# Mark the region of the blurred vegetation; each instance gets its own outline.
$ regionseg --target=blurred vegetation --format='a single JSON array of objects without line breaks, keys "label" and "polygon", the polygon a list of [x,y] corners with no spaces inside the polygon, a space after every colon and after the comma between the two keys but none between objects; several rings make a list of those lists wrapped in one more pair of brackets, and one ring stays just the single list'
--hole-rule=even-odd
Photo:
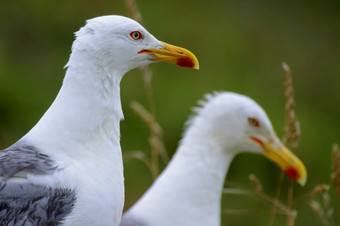
[{"label": "blurred vegetation", "polygon": [[[206,93],[215,90],[230,90],[250,96],[262,105],[271,119],[274,127],[281,138],[284,134],[285,104],[283,77],[281,66],[282,61],[286,61],[292,69],[296,107],[296,116],[300,123],[301,135],[297,154],[306,165],[309,177],[306,186],[302,188],[294,183],[294,196],[296,200],[319,184],[330,184],[331,168],[331,151],[333,143],[340,143],[340,90],[340,1],[253,1],[221,0],[209,1],[205,0],[189,1],[178,0],[166,1],[145,0],[137,2],[142,13],[145,27],[160,40],[187,48],[199,58],[201,70],[197,71],[179,68],[168,64],[155,64],[151,66],[153,71],[153,92],[157,119],[163,129],[165,144],[170,156],[174,153],[181,136],[184,122],[199,99]],[[111,14],[128,15],[123,1],[96,1],[82,0],[67,1],[21,0],[13,1],[1,0],[0,8],[0,148],[4,148],[12,144],[27,132],[39,119],[53,101],[61,85],[64,74],[64,66],[68,60],[74,32],[84,25],[84,20],[97,16]],[[125,118],[121,125],[122,137],[121,141],[123,153],[138,150],[144,151],[146,155],[150,155],[148,142],[149,130],[129,106],[133,99],[147,106],[146,92],[139,70],[128,72],[121,84],[122,102]],[[268,194],[274,196],[279,179],[280,171],[277,166],[261,156],[246,154],[241,154],[233,161],[226,179],[226,186],[235,186],[241,188],[249,188],[248,174],[254,173],[261,181]],[[134,160],[125,164],[126,190],[126,208],[132,205],[152,183],[152,176],[144,163]],[[269,224],[269,213],[259,211],[259,213],[243,215],[233,214],[222,214],[222,225],[265,225]],[[298,213],[295,225],[323,225],[310,207],[308,199],[297,202],[294,206]],[[260,201],[246,196],[224,195],[222,209],[262,208]],[[334,215],[340,223],[339,199],[335,196],[335,190],[332,186],[329,192],[331,201],[336,208]],[[275,225],[285,225],[285,216],[277,215]],[[289,183],[285,177],[283,187]]]}]

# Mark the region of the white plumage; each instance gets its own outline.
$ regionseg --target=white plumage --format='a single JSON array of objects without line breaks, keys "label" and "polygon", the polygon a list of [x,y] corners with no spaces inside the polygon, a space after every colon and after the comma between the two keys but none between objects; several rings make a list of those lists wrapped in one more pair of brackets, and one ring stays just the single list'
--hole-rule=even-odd
[{"label": "white plumage", "polygon": [[123,216],[120,226],[208,226],[216,226],[220,225],[221,196],[225,177],[230,163],[236,154],[245,151],[262,154],[277,163],[284,171],[295,172],[298,176],[294,177],[302,186],[306,180],[306,173],[304,165],[290,152],[281,144],[274,131],[270,121],[263,109],[251,99],[245,96],[233,93],[225,92],[207,96],[207,101],[201,102],[203,106],[196,110],[197,114],[190,119],[183,138],[177,151],[167,167],[148,190]]}]

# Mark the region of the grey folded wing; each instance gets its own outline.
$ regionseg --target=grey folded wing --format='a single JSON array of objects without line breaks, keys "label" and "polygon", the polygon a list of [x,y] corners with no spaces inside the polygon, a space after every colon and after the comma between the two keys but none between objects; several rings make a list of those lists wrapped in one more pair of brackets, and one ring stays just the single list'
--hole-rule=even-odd
[{"label": "grey folded wing", "polygon": [[71,212],[76,199],[76,195],[74,190],[62,188],[55,188],[32,184],[29,182],[16,182],[9,179],[25,173],[42,174],[49,174],[54,172],[58,165],[47,155],[41,153],[38,149],[33,146],[27,145],[23,143],[18,143],[0,152],[0,225],[25,225],[23,226],[58,225]]},{"label": "grey folded wing", "polygon": [[0,151],[0,176],[4,181],[11,177],[15,174],[22,171],[41,174],[45,174],[55,170],[57,168],[57,164],[48,156],[39,152],[39,150],[33,146],[28,145],[21,142],[19,142],[6,149]]},{"label": "grey folded wing", "polygon": [[76,199],[76,195],[74,191],[70,189],[54,188],[46,187],[38,185],[34,185],[29,183],[22,183],[24,184],[0,182],[0,225],[26,225],[24,226],[56,225],[60,224],[71,212]]}]

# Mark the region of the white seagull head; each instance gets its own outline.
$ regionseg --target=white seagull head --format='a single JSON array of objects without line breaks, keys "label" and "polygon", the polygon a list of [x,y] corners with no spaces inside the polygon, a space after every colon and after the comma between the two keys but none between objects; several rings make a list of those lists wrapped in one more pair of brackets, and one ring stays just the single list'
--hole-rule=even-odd
[{"label": "white seagull head", "polygon": [[194,117],[192,123],[201,125],[201,130],[206,130],[205,133],[209,135],[208,139],[222,147],[224,151],[233,152],[236,154],[245,151],[262,154],[277,164],[288,176],[297,181],[301,185],[305,184],[307,177],[306,169],[302,162],[289,150],[281,142],[277,136],[268,117],[265,112],[256,102],[249,98],[239,94],[228,92],[224,92],[206,96],[207,101],[202,103],[203,107],[198,109],[198,116]]},{"label": "white seagull head", "polygon": [[131,19],[123,16],[112,15],[98,17],[88,20],[86,25],[76,32],[76,39],[72,47],[72,53],[68,66],[75,64],[80,64],[83,62],[76,62],[72,61],[72,54],[77,60],[79,55],[83,58],[88,58],[92,60],[96,60],[98,65],[102,65],[105,69],[109,71],[113,69],[118,70],[124,73],[134,68],[158,61],[168,62],[176,64],[180,66],[197,69],[199,68],[197,59],[191,52],[185,49],[167,44],[158,40],[146,30],[143,26]]}]

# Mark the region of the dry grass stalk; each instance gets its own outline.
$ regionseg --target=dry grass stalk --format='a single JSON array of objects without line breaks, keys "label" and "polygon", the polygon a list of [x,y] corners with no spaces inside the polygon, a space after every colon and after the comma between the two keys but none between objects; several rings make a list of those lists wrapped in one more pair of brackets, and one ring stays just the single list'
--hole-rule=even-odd
[{"label": "dry grass stalk", "polygon": [[130,106],[141,118],[149,128],[151,135],[150,133],[149,141],[151,149],[151,161],[149,162],[151,165],[150,167],[153,178],[156,179],[159,174],[159,154],[164,162],[168,162],[169,158],[163,142],[163,132],[161,127],[156,120],[154,116],[145,109],[142,105],[135,101],[132,101],[130,105]]},{"label": "dry grass stalk", "polygon": [[249,179],[255,189],[255,191],[259,193],[263,193],[263,187],[260,181],[254,174],[250,174],[249,177]]},{"label": "dry grass stalk", "polygon": [[[286,105],[285,103],[286,118],[286,122],[285,126],[284,131],[283,143],[294,152],[297,149],[300,135],[300,129],[299,124],[296,118],[294,110],[295,105],[293,88],[291,71],[288,65],[284,61],[282,64],[283,72],[284,70],[285,81],[284,85],[285,89]],[[287,204],[290,209],[292,209],[293,201],[293,183],[291,180],[288,187],[288,191]],[[271,212],[270,221],[269,226],[275,225],[274,224],[276,212],[277,207],[274,205]],[[283,174],[282,172],[279,180],[279,184],[276,193],[276,199],[280,199],[279,198],[281,191],[281,187],[283,179]],[[287,218],[287,226],[294,226],[296,216],[288,215]]]},{"label": "dry grass stalk", "polygon": [[324,226],[328,226],[328,223],[325,215],[321,207],[320,203],[316,202],[318,201],[311,200],[309,204],[309,205],[313,211],[314,213],[318,218]]},{"label": "dry grass stalk", "polygon": [[150,172],[152,171],[151,166],[150,160],[147,157],[142,151],[130,151],[132,152],[125,153],[123,156],[124,163],[125,163],[131,160],[136,159],[137,159],[145,163],[145,165],[149,168]]},{"label": "dry grass stalk", "polygon": [[322,185],[317,185],[308,193],[306,194],[309,195],[315,195],[327,192],[329,191],[330,187],[328,184],[320,184]]},{"label": "dry grass stalk", "polygon": [[281,202],[276,198],[274,198],[270,196],[264,192],[263,187],[260,181],[254,174],[250,174],[249,177],[249,179],[252,184],[253,185],[255,190],[255,194],[261,198],[269,202],[280,209],[281,211],[292,219],[295,219],[297,215],[297,211],[293,210]]},{"label": "dry grass stalk", "polygon": [[[224,209],[222,212],[226,214],[233,215],[245,215],[261,213],[267,213],[270,211],[266,208],[262,208],[264,209],[255,208],[257,209],[236,209],[238,210],[232,209]],[[280,214],[285,214],[284,212],[280,211],[277,212]]]},{"label": "dry grass stalk", "polygon": [[135,1],[136,0],[127,0],[123,1],[125,2],[125,7],[127,8],[128,12],[131,17],[132,18],[137,21],[137,22],[142,23],[142,17],[140,12]]},{"label": "dry grass stalk", "polygon": [[153,94],[152,83],[151,84],[152,78],[152,71],[148,64],[139,68],[141,70],[144,83],[146,91],[147,98],[149,106],[149,107],[151,114],[155,116],[155,103],[153,98]]},{"label": "dry grass stalk", "polygon": [[300,131],[299,124],[296,118],[294,110],[295,105],[293,88],[291,71],[289,67],[286,63],[283,63],[282,66],[284,72],[285,80],[285,84],[284,82],[285,87],[286,105],[285,107],[286,111],[286,121],[285,130],[284,128],[285,134],[283,139],[283,143],[287,145],[293,152],[295,151],[298,145],[300,135]]},{"label": "dry grass stalk", "polygon": [[[334,213],[334,209],[332,205],[331,199],[329,195],[330,186],[326,184],[322,185],[318,185],[313,188],[310,192],[305,195],[308,196],[313,196],[314,199],[312,199],[309,203],[309,205],[316,216],[320,221],[323,225],[336,225],[333,218]],[[317,198],[316,196],[322,197],[318,201],[314,200]]]},{"label": "dry grass stalk", "polygon": [[332,166],[332,172],[331,179],[332,183],[334,186],[335,187],[338,198],[340,198],[340,152],[339,148],[337,144],[334,144],[333,147],[332,157],[333,161]]},{"label": "dry grass stalk", "polygon": [[[337,210],[335,216],[337,216],[339,221],[340,210],[339,212],[340,194],[340,152],[339,148],[337,144],[335,144],[333,145],[332,156],[332,168],[331,181],[335,189],[335,190],[337,197],[338,203],[337,209],[335,206],[335,210]],[[338,225],[340,225],[339,223]]]},{"label": "dry grass stalk", "polygon": [[328,193],[329,192],[323,192],[322,195],[323,204],[324,204],[326,212],[326,216],[330,219],[332,219],[334,211],[333,207],[332,206],[331,199]]},{"label": "dry grass stalk", "polygon": [[138,114],[148,127],[150,129],[151,133],[156,135],[157,136],[161,137],[163,132],[162,133],[162,129],[160,126],[157,122],[153,115],[146,110],[141,104],[135,101],[133,101],[130,103],[130,107]]},{"label": "dry grass stalk", "polygon": [[[152,89],[152,72],[149,66],[147,65],[140,68],[146,90],[146,92],[149,108],[149,112],[141,105],[136,102],[132,102],[131,106],[135,111],[144,121],[150,130],[151,136],[150,134],[149,141],[151,149],[151,161],[149,161],[151,172],[154,179],[159,175],[159,155],[166,164],[169,160],[167,153],[163,140],[162,130],[159,124],[156,119],[155,106]],[[125,0],[125,5],[129,13],[131,18],[142,24],[142,15],[138,8],[135,0]]]},{"label": "dry grass stalk", "polygon": [[[284,173],[282,171],[279,178],[279,181],[275,195],[275,199],[278,200],[279,200],[280,195],[281,193],[281,189],[284,177]],[[277,213],[277,206],[274,204],[271,209],[269,221],[269,226],[273,226],[275,221],[275,217]]]},{"label": "dry grass stalk", "polygon": [[[272,197],[264,192],[263,187],[260,181],[254,174],[250,174],[249,179],[254,188],[254,191],[249,191],[244,189],[232,188],[225,188],[223,191],[224,194],[244,195],[251,196],[255,196],[277,207],[277,213],[288,215],[290,215],[292,219],[295,219],[297,215],[296,211],[289,208],[283,203],[281,202],[276,198]],[[229,214],[245,214],[257,212],[268,212],[272,210],[267,209],[253,209],[237,210],[233,210],[227,209],[229,210],[225,210],[222,212]]]},{"label": "dry grass stalk", "polygon": [[[284,86],[285,84],[286,107],[286,117],[285,134],[282,142],[294,152],[297,148],[299,140],[300,135],[300,131],[299,124],[296,118],[294,110],[295,105],[293,88],[292,81],[292,77],[290,67],[284,62],[282,65],[285,77],[285,81]],[[293,203],[293,183],[291,179],[288,187],[287,204],[291,210]],[[295,217],[288,215],[287,218],[287,226],[293,226],[295,222]]]},{"label": "dry grass stalk", "polygon": [[[293,203],[293,182],[291,179],[289,182],[287,196],[287,204],[288,208],[292,209]],[[294,226],[296,218],[296,214],[295,216],[290,215],[287,215],[287,226]]]}]

